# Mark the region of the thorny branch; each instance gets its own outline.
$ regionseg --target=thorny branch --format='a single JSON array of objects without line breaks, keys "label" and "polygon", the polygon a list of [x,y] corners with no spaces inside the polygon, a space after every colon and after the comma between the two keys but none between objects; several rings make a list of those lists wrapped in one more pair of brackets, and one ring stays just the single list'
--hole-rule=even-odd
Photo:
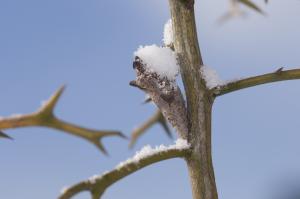
[{"label": "thorny branch", "polygon": [[158,151],[152,154],[138,160],[138,162],[134,161],[129,162],[118,166],[114,169],[99,176],[93,177],[87,180],[78,183],[68,188],[64,189],[62,193],[58,199],[69,199],[81,192],[86,191],[91,193],[93,199],[99,199],[108,187],[125,177],[149,165],[168,159],[187,156],[189,153],[189,148],[175,149],[177,148],[171,148],[167,150]]},{"label": "thorny branch", "polygon": [[[54,115],[53,111],[59,99],[63,92],[65,87],[63,86],[45,103],[42,106],[39,110],[33,113],[16,116],[9,117],[0,119],[0,129],[6,129],[23,127],[36,126],[47,127],[59,130],[82,138],[92,143],[105,154],[107,153],[101,142],[101,138],[108,136],[115,136],[124,137],[124,135],[117,131],[102,131],[85,128],[69,123],[59,119]],[[7,134],[1,133],[2,137]]]},{"label": "thorny branch", "polygon": [[283,68],[280,68],[274,72],[261,75],[247,78],[227,83],[227,84],[216,87],[211,89],[211,91],[215,96],[219,96],[239,90],[263,84],[281,81],[289,80],[300,79],[300,69],[286,70],[284,72]]},{"label": "thorny branch", "polygon": [[161,124],[161,125],[164,129],[166,133],[169,137],[172,137],[172,135],[167,123],[167,122],[159,109],[157,109],[153,116],[152,116],[140,126],[135,129],[134,130],[131,135],[129,147],[132,148],[140,137],[141,136],[151,127],[157,123]]}]

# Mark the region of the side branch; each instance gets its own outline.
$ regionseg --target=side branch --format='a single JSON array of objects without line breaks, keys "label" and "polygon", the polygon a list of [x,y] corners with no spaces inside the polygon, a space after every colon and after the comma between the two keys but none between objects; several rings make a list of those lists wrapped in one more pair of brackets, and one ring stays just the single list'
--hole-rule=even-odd
[{"label": "side branch", "polygon": [[[92,143],[93,144],[104,153],[106,153],[106,151],[102,144],[100,139],[106,136],[117,136],[124,137],[124,135],[119,132],[115,131],[101,131],[90,129],[85,128],[63,121],[59,119],[54,115],[53,111],[58,101],[64,90],[64,87],[61,87],[48,101],[44,103],[40,109],[36,112],[29,114],[13,116],[5,118],[0,119],[0,130],[5,129],[24,127],[35,126],[47,127],[62,131],[82,138]],[[0,136],[5,137],[9,137],[5,134],[0,132]]]},{"label": "side branch", "polygon": [[132,134],[131,135],[129,147],[132,148],[140,137],[151,127],[157,123],[161,124],[161,125],[164,129],[166,133],[169,137],[172,137],[172,135],[167,123],[167,122],[163,115],[159,109],[157,109],[155,113],[146,121],[140,126],[133,130]]},{"label": "side branch", "polygon": [[263,84],[281,81],[289,80],[300,79],[300,69],[296,69],[283,71],[283,68],[280,68],[274,72],[252,77],[247,78],[227,83],[229,84],[222,85],[211,89],[212,93],[216,96],[220,96],[231,92],[247,88],[252,87]]},{"label": "side branch", "polygon": [[131,81],[129,85],[139,88],[148,94],[151,99],[156,105],[162,113],[163,115],[177,131],[180,138],[186,139],[188,131],[187,116],[184,97],[183,96],[180,89],[177,85],[175,79],[169,79],[165,77],[158,75],[155,71],[147,70],[147,65],[140,57],[135,57],[135,61],[133,63],[133,67],[135,70],[137,75],[136,80]]},{"label": "side branch", "polygon": [[116,182],[129,175],[149,165],[165,160],[173,158],[182,157],[187,157],[189,154],[189,146],[185,140],[179,139],[176,144],[168,147],[162,146],[157,147],[153,149],[149,146],[145,147],[133,157],[121,163],[113,170],[105,173],[99,176],[96,176],[89,179],[76,184],[66,189],[64,189],[62,195],[57,199],[69,199],[83,191],[88,191],[92,194],[92,199],[99,199],[108,187]]}]

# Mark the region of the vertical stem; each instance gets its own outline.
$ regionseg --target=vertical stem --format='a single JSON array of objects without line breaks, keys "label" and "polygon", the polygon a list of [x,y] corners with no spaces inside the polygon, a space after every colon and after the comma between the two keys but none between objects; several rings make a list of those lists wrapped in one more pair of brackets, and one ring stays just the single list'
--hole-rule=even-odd
[{"label": "vertical stem", "polygon": [[193,199],[218,199],[211,154],[211,110],[213,101],[213,97],[206,87],[205,82],[201,76],[200,69],[203,63],[198,42],[197,33],[195,22],[194,9],[191,4],[194,0],[169,0],[175,41],[174,42],[175,50],[179,58],[181,73],[186,93],[188,117],[189,126],[188,139],[193,149],[191,155],[186,160],[189,172],[193,196]]},{"label": "vertical stem", "polygon": [[190,178],[193,196],[194,199],[216,199],[218,198],[215,180],[211,152],[211,107],[208,103],[204,108],[203,114],[205,115],[204,123],[199,124],[204,128],[200,131],[198,136],[194,135],[194,139],[192,140],[193,152],[191,156],[186,159],[188,167]]}]

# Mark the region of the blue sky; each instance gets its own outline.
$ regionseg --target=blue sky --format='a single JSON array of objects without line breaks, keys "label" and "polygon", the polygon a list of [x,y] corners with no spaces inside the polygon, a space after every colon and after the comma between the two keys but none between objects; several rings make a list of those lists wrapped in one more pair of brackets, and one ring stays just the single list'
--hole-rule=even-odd
[{"label": "blue sky", "polygon": [[[89,127],[101,129],[118,129],[129,135],[132,129],[150,116],[155,109],[152,105],[140,105],[145,95],[140,91],[128,86],[128,82],[134,78],[132,67],[132,53],[139,45],[161,43],[163,25],[170,18],[167,1],[157,0],[147,1],[131,0],[127,1],[73,0],[54,0],[50,1],[32,0],[0,0],[0,67],[1,71],[0,86],[1,93],[0,104],[0,115],[7,116],[16,113],[28,113],[34,111],[40,106],[40,102],[46,99],[62,84],[66,84],[67,88],[56,109],[56,114],[65,120]],[[220,199],[255,199],[267,198],[278,190],[280,184],[291,178],[297,180],[300,176],[299,143],[300,81],[290,81],[257,87],[222,96],[216,100],[213,111],[213,156]],[[104,143],[110,154],[109,158],[103,156],[96,148],[85,141],[50,129],[38,128],[27,128],[5,131],[16,140],[0,140],[0,197],[10,199],[52,199],[57,197],[61,188],[112,168],[119,162],[133,155],[136,150],[147,144],[155,145],[172,143],[158,126],[154,126],[138,143],[134,150],[127,149],[128,142],[117,138],[105,138]],[[198,0],[195,9],[201,49],[205,64],[216,69],[222,78],[229,79],[259,74],[274,71],[280,67],[295,68],[299,66],[300,27],[299,18],[300,3],[295,0],[284,1],[272,0],[267,7],[261,1],[257,1],[268,14],[264,17],[249,11],[246,19],[235,19],[221,26],[216,23],[219,16],[226,12],[228,0],[218,1]],[[113,185],[104,195],[104,199],[128,198],[132,199],[169,198],[192,198],[186,169],[183,160],[170,160],[149,167]],[[89,195],[83,194],[76,199],[86,199]]]}]

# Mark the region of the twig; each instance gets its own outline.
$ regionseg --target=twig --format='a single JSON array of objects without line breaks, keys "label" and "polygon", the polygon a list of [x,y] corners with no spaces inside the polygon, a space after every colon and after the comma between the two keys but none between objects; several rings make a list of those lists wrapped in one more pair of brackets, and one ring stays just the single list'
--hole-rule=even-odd
[{"label": "twig", "polygon": [[184,99],[180,89],[176,84],[175,80],[170,80],[164,77],[159,76],[156,72],[146,70],[146,65],[140,57],[135,57],[135,61],[133,63],[133,67],[135,70],[137,75],[136,80],[131,81],[130,84],[132,86],[137,87],[144,91],[147,94],[160,110],[164,116],[168,121],[177,131],[180,138],[187,139],[188,128],[187,119],[187,114]]},{"label": "twig", "polygon": [[189,155],[189,146],[181,148],[176,147],[176,145],[172,145],[166,149],[161,150],[159,149],[154,149],[155,151],[149,155],[139,158],[135,157],[126,161],[117,166],[116,168],[99,176],[96,176],[84,181],[78,183],[68,188],[64,189],[62,193],[57,199],[69,199],[83,191],[89,191],[91,194],[93,199],[99,199],[108,187],[113,184],[125,177],[145,167],[154,163],[173,158],[181,157],[185,157]]},{"label": "twig", "polygon": [[158,123],[163,127],[167,135],[171,138],[172,136],[171,132],[168,126],[167,122],[159,109],[157,109],[153,116],[152,116],[140,126],[135,129],[134,130],[131,135],[131,137],[129,146],[131,149],[135,145],[137,140],[151,127],[155,124]]},{"label": "twig", "polygon": [[247,88],[252,87],[263,84],[281,81],[289,80],[300,79],[300,69],[287,70],[285,71],[284,72],[283,68],[280,68],[274,72],[261,75],[247,78],[228,83],[211,89],[212,93],[216,96],[220,96],[231,92]]},{"label": "twig", "polygon": [[0,129],[6,129],[23,127],[36,126],[47,127],[59,130],[82,138],[92,143],[93,144],[104,153],[107,154],[107,153],[101,142],[101,138],[108,136],[115,136],[124,137],[124,135],[117,131],[101,131],[85,128],[63,121],[59,119],[54,115],[53,111],[59,99],[63,92],[65,87],[63,85],[47,102],[43,104],[41,108],[36,112],[29,114],[14,116],[9,117],[0,119]]}]

